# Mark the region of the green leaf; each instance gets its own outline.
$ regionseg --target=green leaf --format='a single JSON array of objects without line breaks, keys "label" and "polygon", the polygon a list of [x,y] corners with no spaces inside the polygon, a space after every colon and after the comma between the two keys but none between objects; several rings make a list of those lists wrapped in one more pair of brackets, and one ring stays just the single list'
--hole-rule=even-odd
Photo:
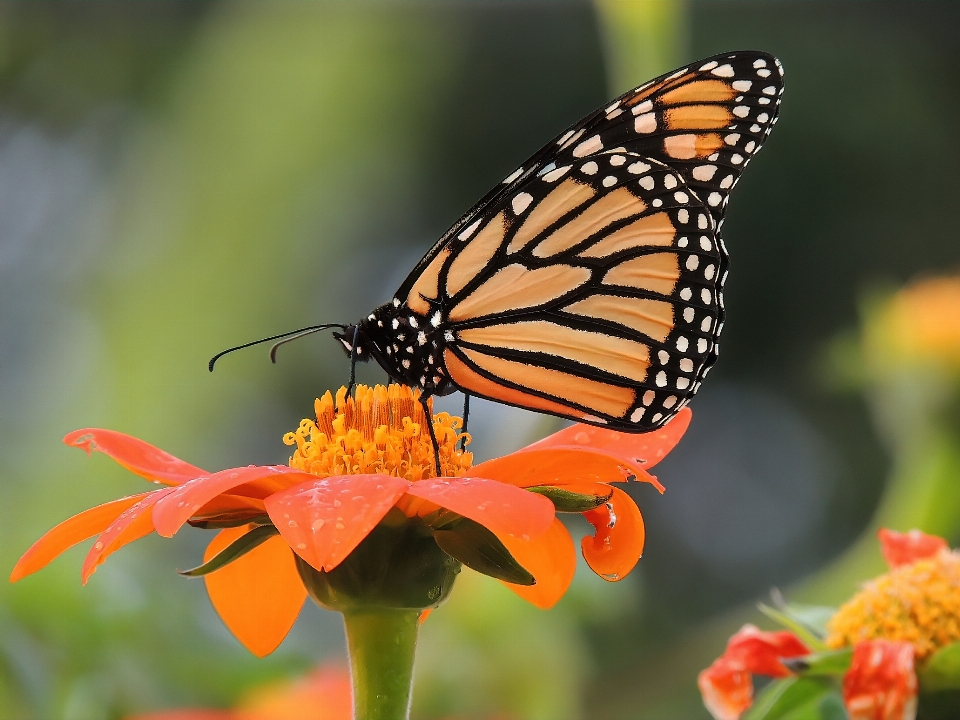
[{"label": "green leaf", "polygon": [[177,571],[182,575],[188,577],[200,577],[213,572],[236,560],[252,550],[279,532],[273,524],[260,526],[243,535],[221,551],[207,562],[195,568],[184,571]]},{"label": "green leaf", "polygon": [[794,673],[807,677],[839,677],[845,674],[851,664],[853,648],[846,648],[835,651],[829,651],[801,657],[781,660],[784,665]]},{"label": "green leaf", "polygon": [[515,560],[508,550],[493,533],[478,523],[466,518],[461,518],[456,522],[450,523],[443,529],[434,531],[433,536],[438,546],[446,553],[475,571],[510,583],[529,586],[535,584],[535,578]]},{"label": "green leaf", "polygon": [[934,692],[944,690],[960,690],[960,642],[956,642],[942,648],[929,658],[923,666],[918,670],[918,680],[923,692]]},{"label": "green leaf", "polygon": [[208,519],[201,518],[187,520],[191,526],[203,529],[220,529],[238,527],[247,524],[265,525],[271,522],[269,516],[260,511],[252,509],[246,510],[239,510],[229,513],[220,513]]},{"label": "green leaf", "polygon": [[800,606],[784,604],[781,608],[774,608],[759,602],[758,609],[769,617],[793,632],[813,651],[824,651],[829,650],[823,640],[826,634],[823,624],[823,618],[829,610],[831,617],[834,611],[832,609],[813,606]]},{"label": "green leaf", "polygon": [[577,493],[555,486],[536,486],[525,488],[530,491],[544,496],[552,501],[557,512],[570,513],[583,513],[597,508],[610,500],[613,493],[612,489],[608,494],[601,495]]},{"label": "green leaf", "polygon": [[757,697],[752,707],[742,716],[742,720],[820,720],[823,716],[821,709],[825,699],[835,690],[833,684],[826,679],[816,678],[789,677],[772,681]]}]

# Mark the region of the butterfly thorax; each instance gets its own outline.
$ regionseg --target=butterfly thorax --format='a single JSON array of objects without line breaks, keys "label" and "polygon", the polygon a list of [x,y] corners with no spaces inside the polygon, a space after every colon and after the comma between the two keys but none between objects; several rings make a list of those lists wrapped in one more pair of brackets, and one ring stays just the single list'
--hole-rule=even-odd
[{"label": "butterfly thorax", "polygon": [[414,312],[404,304],[398,305],[392,302],[378,307],[366,318],[356,325],[345,328],[344,333],[335,333],[347,352],[351,353],[353,338],[356,330],[356,358],[361,361],[376,360],[392,379],[410,386],[420,388],[432,395],[445,395],[457,390],[448,378],[443,364],[444,336],[443,330],[432,324],[427,317]]}]

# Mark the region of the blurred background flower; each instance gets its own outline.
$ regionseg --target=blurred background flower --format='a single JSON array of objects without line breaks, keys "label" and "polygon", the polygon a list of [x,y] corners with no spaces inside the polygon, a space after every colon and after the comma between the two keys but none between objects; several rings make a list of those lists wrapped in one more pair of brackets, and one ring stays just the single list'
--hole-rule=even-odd
[{"label": "blurred background flower", "polygon": [[[788,91],[778,131],[738,188],[723,229],[732,255],[723,356],[695,402],[696,417],[682,443],[657,469],[667,494],[641,484],[630,488],[648,520],[645,559],[628,579],[613,586],[579,572],[569,594],[548,614],[529,606],[496,583],[467,573],[423,629],[414,709],[418,717],[705,719],[695,677],[740,624],[755,620],[754,599],[776,583],[798,599],[839,602],[883,568],[871,536],[878,526],[916,527],[960,542],[960,415],[956,361],[931,361],[928,348],[950,345],[948,291],[893,294],[918,277],[956,273],[960,262],[954,207],[960,184],[956,120],[960,98],[960,6],[950,1],[872,3],[628,0],[585,2],[238,3],[205,2],[3,4],[0,14],[0,575],[43,531],[74,512],[125,493],[126,472],[79,461],[58,440],[77,426],[115,427],[209,467],[286,462],[290,449],[271,440],[296,424],[316,395],[345,381],[347,364],[337,344],[320,336],[285,347],[275,368],[257,350],[232,357],[209,376],[205,360],[225,346],[320,321],[353,321],[387,298],[422,252],[470,205],[548,138],[614,94],[693,58],[744,46],[775,52],[786,64]],[[220,624],[200,584],[154,573],[150,564],[187,568],[203,553],[199,535],[169,544],[147,539],[113,558],[83,590],[76,581],[82,548],[13,587],[0,586],[0,718],[95,720],[172,707],[232,707],[255,684],[295,676],[344,652],[339,618],[307,606],[290,638],[267,660],[253,660]],[[558,427],[551,419],[478,401],[471,410],[477,461],[510,452]],[[945,320],[892,326],[915,306]],[[361,382],[383,381],[374,368],[362,368]]]}]

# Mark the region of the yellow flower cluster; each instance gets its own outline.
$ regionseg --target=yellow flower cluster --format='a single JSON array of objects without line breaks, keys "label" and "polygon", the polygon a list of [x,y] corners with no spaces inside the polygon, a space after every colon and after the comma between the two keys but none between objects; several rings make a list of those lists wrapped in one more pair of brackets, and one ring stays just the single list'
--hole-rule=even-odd
[{"label": "yellow flower cluster", "polygon": [[[290,466],[322,477],[351,474],[387,474],[413,481],[436,477],[433,447],[429,433],[423,429],[427,420],[419,400],[419,392],[404,385],[392,384],[388,386],[356,386],[354,398],[349,396],[344,386],[337,392],[335,400],[329,391],[315,402],[316,420],[304,419],[297,430],[284,436],[284,443],[298,446],[289,462]],[[439,444],[442,475],[446,477],[463,476],[472,466],[472,453],[459,450],[457,444],[462,437],[469,443],[469,435],[460,433],[463,419],[444,413],[433,416],[433,427]]]},{"label": "yellow flower cluster", "polygon": [[827,643],[830,647],[839,648],[852,645],[862,640],[879,639],[910,642],[914,646],[917,660],[922,661],[947,644],[960,641],[960,553],[944,550],[935,556],[898,567],[866,584],[862,590],[840,608],[828,625],[829,632]]}]

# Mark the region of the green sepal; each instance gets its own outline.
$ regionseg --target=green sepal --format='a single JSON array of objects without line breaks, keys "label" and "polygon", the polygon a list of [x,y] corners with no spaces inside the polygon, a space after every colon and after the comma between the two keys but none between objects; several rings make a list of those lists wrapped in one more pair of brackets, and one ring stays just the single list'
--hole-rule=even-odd
[{"label": "green sepal", "polygon": [[821,652],[829,650],[824,641],[827,633],[826,623],[835,612],[833,608],[782,603],[776,609],[763,603],[759,603],[758,608],[761,612],[793,632],[812,650],[816,652]]},{"label": "green sepal", "polygon": [[835,692],[835,684],[826,678],[812,678],[790,677],[772,681],[760,692],[751,708],[742,716],[742,720],[825,720],[835,717],[833,710],[837,704],[829,702],[830,698]]},{"label": "green sepal", "polygon": [[780,660],[788,669],[797,674],[806,677],[842,677],[850,667],[853,652],[853,648],[845,648],[840,650],[823,652],[796,658],[784,659]]},{"label": "green sepal", "polygon": [[223,529],[237,527],[248,524],[266,525],[271,522],[270,517],[261,511],[252,509],[246,510],[239,510],[227,513],[221,513],[208,519],[201,518],[187,520],[191,526],[202,529]]},{"label": "green sepal", "polygon": [[188,577],[200,577],[211,573],[238,559],[260,545],[271,537],[280,533],[273,524],[259,526],[239,538],[221,551],[207,562],[195,568],[184,571],[177,571],[180,575]]},{"label": "green sepal", "polygon": [[955,642],[942,648],[932,655],[918,670],[918,681],[923,692],[935,692],[945,690],[960,690],[960,642]]},{"label": "green sepal", "polygon": [[605,495],[586,494],[573,492],[557,486],[535,486],[526,488],[527,490],[544,496],[553,502],[556,511],[564,513],[581,513],[596,509],[611,499],[613,493],[612,489]]},{"label": "green sepal", "polygon": [[536,583],[535,578],[516,561],[506,547],[491,531],[474,521],[461,517],[457,521],[444,525],[442,529],[433,531],[434,540],[443,551],[466,566],[485,575],[514,584],[531,586]]}]

